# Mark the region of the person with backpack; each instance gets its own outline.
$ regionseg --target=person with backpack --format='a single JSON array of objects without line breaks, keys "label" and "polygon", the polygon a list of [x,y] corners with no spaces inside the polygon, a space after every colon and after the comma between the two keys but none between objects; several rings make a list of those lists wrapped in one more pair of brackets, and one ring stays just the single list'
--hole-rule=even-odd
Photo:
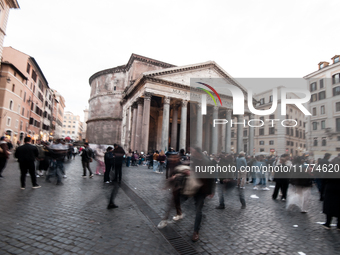
[{"label": "person with backpack", "polygon": [[88,169],[89,173],[89,177],[92,178],[94,176],[90,168],[90,162],[94,161],[93,160],[93,153],[88,143],[84,143],[84,149],[81,151],[81,155],[80,153],[83,169],[83,178],[86,178],[86,173],[87,173],[86,169]]}]

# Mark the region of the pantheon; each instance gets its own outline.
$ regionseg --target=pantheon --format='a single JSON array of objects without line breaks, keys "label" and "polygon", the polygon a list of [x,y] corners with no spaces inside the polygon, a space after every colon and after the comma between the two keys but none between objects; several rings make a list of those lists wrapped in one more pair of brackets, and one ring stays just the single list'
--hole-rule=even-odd
[{"label": "pantheon", "polygon": [[[124,149],[147,153],[147,152],[161,149],[167,151],[171,146],[177,151],[181,149],[189,150],[189,146],[198,146],[210,153],[240,151],[253,152],[254,130],[250,130],[248,140],[243,140],[243,125],[237,125],[237,145],[231,148],[231,127],[227,125],[220,125],[213,127],[213,119],[219,118],[228,120],[235,119],[238,123],[243,122],[245,117],[250,117],[247,109],[244,115],[233,116],[233,101],[231,93],[220,95],[222,105],[216,105],[208,96],[207,105],[207,115],[201,115],[202,108],[200,98],[205,92],[190,86],[190,80],[195,79],[210,79],[219,78],[239,88],[247,98],[247,91],[214,61],[182,66],[177,66],[135,54],[132,54],[127,64],[100,71],[92,75],[89,80],[91,91],[89,102],[89,112],[86,138],[90,143],[101,144],[121,144]],[[248,103],[245,99],[245,108]]]}]

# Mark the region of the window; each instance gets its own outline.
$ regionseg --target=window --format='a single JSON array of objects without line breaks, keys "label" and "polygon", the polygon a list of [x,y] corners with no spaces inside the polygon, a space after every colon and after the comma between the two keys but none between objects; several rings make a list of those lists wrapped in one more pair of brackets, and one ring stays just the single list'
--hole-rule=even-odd
[{"label": "window", "polygon": [[269,143],[269,145],[274,145],[274,140],[270,140]]},{"label": "window", "polygon": [[75,134],[75,131],[72,131],[72,134]]},{"label": "window", "polygon": [[63,125],[63,127],[66,127],[66,125]]},{"label": "window", "polygon": [[340,86],[333,88],[333,96],[335,96],[340,95]]},{"label": "window", "polygon": [[289,135],[290,134],[290,130],[289,127],[286,127],[286,135]]},{"label": "window", "polygon": [[25,108],[22,108],[22,116],[24,116]]},{"label": "window", "polygon": [[20,115],[20,105],[18,105],[18,112]]},{"label": "window", "polygon": [[233,130],[231,133],[231,134],[232,139],[235,135],[235,132]]},{"label": "window", "polygon": [[264,117],[260,117],[260,120],[263,121],[264,121]]},{"label": "window", "polygon": [[275,115],[273,114],[269,116],[269,119],[274,119],[275,117]]},{"label": "window", "polygon": [[32,72],[32,76],[31,76],[35,83],[37,80],[37,75],[35,71],[33,70]]},{"label": "window", "polygon": [[[247,135],[247,130],[244,130],[243,132],[243,136],[246,137],[247,137],[248,133]],[[75,128],[75,126],[72,127]]]},{"label": "window", "polygon": [[259,135],[264,135],[264,128],[260,128],[259,131]]},{"label": "window", "polygon": [[339,132],[340,132],[340,118],[337,118],[336,121],[336,131]]},{"label": "window", "polygon": [[322,78],[319,82],[320,84],[320,89],[324,88],[324,80]]},{"label": "window", "polygon": [[339,112],[340,110],[340,102],[337,102],[336,105],[336,112]]},{"label": "window", "polygon": [[317,138],[314,138],[313,145],[314,146],[318,146],[318,142]]},{"label": "window", "polygon": [[322,146],[326,146],[326,140],[327,142],[326,138],[327,137],[322,137]]},{"label": "window", "polygon": [[11,118],[9,117],[7,117],[7,124],[6,122],[7,126],[9,126],[11,125]]},{"label": "window", "polygon": [[67,134],[70,134],[70,131],[67,131]]},{"label": "window", "polygon": [[263,105],[265,103],[264,98],[261,98],[260,101],[260,105]]},{"label": "window", "polygon": [[337,136],[337,141],[340,141],[340,136]]},{"label": "window", "polygon": [[15,84],[13,84],[12,87],[12,92],[15,92]]},{"label": "window", "polygon": [[316,94],[312,94],[311,97],[311,102],[313,102],[317,101],[317,94],[315,93]]},{"label": "window", "polygon": [[316,82],[312,83],[310,85],[310,91],[312,92],[316,90],[317,90],[317,86]]},{"label": "window", "polygon": [[326,98],[326,92],[325,91],[321,91],[320,93],[319,91],[319,100],[322,100]]},{"label": "window", "polygon": [[18,128],[19,121],[17,120],[16,119],[15,128]]},{"label": "window", "polygon": [[273,100],[273,96],[271,96],[273,95],[269,96],[269,102],[272,102]]},{"label": "window", "polygon": [[274,127],[270,127],[269,130],[269,134],[275,134],[275,128]]},{"label": "window", "polygon": [[30,71],[30,65],[31,64],[27,63],[27,72],[29,75]]},{"label": "window", "polygon": [[317,122],[312,122],[313,130],[317,130]]},{"label": "window", "polygon": [[[20,130],[22,130],[23,126],[23,121],[21,121],[20,124]],[[21,138],[21,140],[22,140],[22,139]]]},{"label": "window", "polygon": [[14,101],[10,100],[9,107],[10,110],[14,109],[13,108],[13,102]]},{"label": "window", "polygon": [[290,131],[290,135],[293,136],[294,135],[294,131],[292,127],[291,127]]},{"label": "window", "polygon": [[296,135],[294,136],[299,137],[299,131],[296,127],[295,134]]},{"label": "window", "polygon": [[264,141],[259,141],[259,145],[264,145],[265,144]]},{"label": "window", "polygon": [[287,141],[287,146],[291,145],[290,144],[290,141]]},{"label": "window", "polygon": [[335,63],[339,62],[340,58],[339,60],[339,56],[334,58],[334,63]]},{"label": "window", "polygon": [[315,116],[317,115],[317,112],[316,107],[313,107],[312,110],[312,115]]},{"label": "window", "polygon": [[[244,136],[247,136],[247,130],[244,130]],[[75,126],[72,126],[72,128],[75,128]]]},{"label": "window", "polygon": [[334,74],[332,77],[332,83],[335,84],[339,83],[340,81],[340,73],[336,73],[338,74]]},{"label": "window", "polygon": [[325,120],[322,120],[321,123],[321,129],[325,129]]},{"label": "window", "polygon": [[26,102],[26,92],[24,92],[24,96],[23,101]]},{"label": "window", "polygon": [[323,104],[320,108],[320,114],[325,114],[325,107]]}]

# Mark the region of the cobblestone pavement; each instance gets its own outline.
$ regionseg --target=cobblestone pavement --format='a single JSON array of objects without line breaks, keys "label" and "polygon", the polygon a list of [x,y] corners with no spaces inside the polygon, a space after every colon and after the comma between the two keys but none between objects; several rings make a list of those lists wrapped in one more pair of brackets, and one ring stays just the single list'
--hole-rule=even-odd
[{"label": "cobblestone pavement", "polygon": [[[1,193],[0,200],[0,254],[141,254],[177,254],[173,248],[147,218],[143,215],[134,202],[129,199],[122,190],[119,190],[116,201],[120,208],[110,210],[106,209],[112,188],[111,184],[103,184],[103,176],[96,176],[92,179],[88,178],[82,178],[82,171],[80,157],[76,157],[76,159],[65,163],[67,178],[63,180],[64,185],[58,186],[53,183],[46,183],[42,178],[38,178],[38,183],[43,187],[39,189],[32,189],[30,177],[27,177],[25,190],[20,189],[18,164],[14,159],[10,159],[3,174],[5,178],[0,180]],[[97,163],[91,163],[92,171]]]},{"label": "cobblestone pavement", "polygon": [[[271,199],[273,188],[269,191],[253,190],[252,185],[248,184],[245,189],[247,208],[243,211],[237,196],[237,190],[233,191],[231,195],[225,197],[226,207],[223,211],[214,208],[218,205],[218,198],[217,194],[211,199],[207,198],[203,210],[204,215],[200,232],[200,241],[192,244],[200,254],[206,254],[321,254],[340,254],[340,232],[334,226],[332,230],[327,230],[321,227],[320,222],[325,222],[325,217],[322,213],[322,202],[318,201],[318,193],[314,186],[312,190],[311,202],[307,214],[301,214],[297,207],[287,211],[285,207],[285,202]],[[144,167],[131,167],[124,169],[124,180],[158,215],[163,215],[166,204],[167,191],[162,188],[166,174],[156,174]],[[170,225],[174,229],[189,242],[192,235],[195,215],[193,198],[182,204],[182,210],[186,214],[185,218]],[[274,182],[269,182],[269,186],[273,186]],[[250,198],[254,194],[259,198]],[[337,223],[335,218],[332,223]],[[174,209],[171,214],[175,215]]]},{"label": "cobblestone pavement", "polygon": [[[132,199],[120,188],[116,200],[119,208],[111,210],[106,209],[112,185],[103,183],[103,176],[83,179],[80,158],[76,159],[65,163],[68,178],[63,180],[64,185],[58,186],[53,183],[45,183],[41,177],[37,182],[43,187],[36,190],[31,188],[30,178],[27,177],[26,190],[20,190],[18,163],[11,158],[4,172],[5,179],[0,180],[2,195],[0,199],[0,254],[178,254],[156,227],[157,221],[164,213],[168,191],[163,189],[165,175],[152,173],[146,166],[123,168],[123,182],[148,205],[141,208],[140,204]],[[204,216],[200,233],[200,240],[196,243],[191,242],[194,220],[194,206],[191,198],[182,205],[185,218],[168,226],[179,234],[201,254],[340,254],[340,231],[323,229],[317,222],[324,222],[324,216],[321,212],[323,204],[318,201],[317,190],[313,188],[311,203],[308,214],[301,214],[297,209],[286,211],[284,202],[271,200],[272,191],[253,191],[250,183],[245,189],[247,208],[242,210],[235,191],[226,198],[226,210],[216,210],[215,207],[218,203],[217,195],[211,199],[206,199],[203,211]],[[154,211],[157,217],[151,220],[144,214],[146,210]],[[97,163],[91,163],[93,171]],[[255,194],[260,198],[250,198]]]}]

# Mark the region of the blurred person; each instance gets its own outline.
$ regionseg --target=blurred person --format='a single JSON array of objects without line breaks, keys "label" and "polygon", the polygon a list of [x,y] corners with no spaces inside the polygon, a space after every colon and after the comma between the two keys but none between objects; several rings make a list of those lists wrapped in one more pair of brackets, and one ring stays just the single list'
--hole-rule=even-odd
[{"label": "blurred person", "polygon": [[29,137],[25,137],[24,140],[24,145],[18,147],[15,153],[15,157],[18,158],[19,165],[21,173],[20,182],[21,180],[21,189],[25,189],[26,180],[26,176],[27,172],[29,172],[31,179],[32,184],[32,188],[36,189],[42,187],[37,183],[36,179],[35,168],[35,160],[38,156],[38,149],[34,146],[30,144],[31,142],[31,138]]},{"label": "blurred person", "polygon": [[[166,156],[163,150],[160,150],[160,152],[158,156],[157,160],[159,163],[159,172],[157,172],[162,174],[165,167],[166,161]],[[167,174],[166,176],[166,180],[168,178]]]},{"label": "blurred person", "polygon": [[166,157],[166,178],[170,178],[168,177],[172,176],[174,169],[178,164],[176,161],[176,164],[173,164],[173,161],[169,160],[171,158],[175,155],[179,155],[178,154],[171,146],[168,151],[165,153]]},{"label": "blurred person", "polygon": [[96,150],[96,156],[97,166],[95,174],[98,175],[104,174],[105,172],[104,157],[104,153],[102,147],[103,146],[99,146]]},{"label": "blurred person", "polygon": [[43,176],[45,172],[45,175],[49,167],[50,161],[50,157],[49,159],[48,153],[49,151],[47,147],[47,143],[43,142],[39,145],[37,146],[39,154],[38,159],[38,175]]},{"label": "blurred person", "polygon": [[82,150],[80,154],[82,163],[83,171],[83,178],[86,178],[86,173],[87,173],[86,169],[88,169],[89,173],[89,177],[92,178],[94,176],[90,168],[90,162],[94,161],[93,160],[93,153],[88,143],[84,143],[84,149]]},{"label": "blurred person", "polygon": [[[208,195],[211,199],[214,195],[214,193],[215,183],[214,178],[200,178],[200,183],[201,181],[202,185],[198,190],[194,196],[195,205],[196,213],[194,226],[194,230],[192,238],[192,241],[195,242],[199,240],[199,233],[202,217],[202,209],[204,205],[204,200]],[[201,149],[197,147],[195,148],[190,148],[192,163],[193,161],[193,166],[204,166],[208,167],[211,163],[204,155],[201,151]]]},{"label": "blurred person", "polygon": [[310,201],[310,196],[312,184],[312,179],[310,174],[308,171],[307,165],[304,164],[304,158],[299,156],[294,158],[293,163],[295,169],[300,169],[303,171],[299,174],[298,178],[294,178],[290,179],[290,183],[292,184],[287,201],[287,204],[286,208],[288,209],[291,205],[295,204],[296,205],[301,209],[301,213],[307,213],[307,208],[308,204]]},{"label": "blurred person", "polygon": [[114,181],[116,181],[119,183],[121,182],[122,178],[122,170],[123,156],[125,155],[125,151],[124,150],[120,145],[116,144],[114,144],[114,148],[113,152],[114,156],[114,162],[115,176]]},{"label": "blurred person", "polygon": [[136,150],[133,154],[132,159],[132,166],[138,166],[137,161],[139,159],[139,155],[137,151]]},{"label": "blurred person", "polygon": [[[274,180],[276,183],[272,197],[275,201],[278,195],[280,189],[282,194],[281,200],[283,201],[286,201],[287,197],[287,192],[289,185],[289,180],[283,172],[279,171],[280,172],[276,172],[274,176]],[[283,154],[280,159],[280,162],[276,165],[288,166],[290,167],[292,164],[290,160],[289,159],[289,154]]]},{"label": "blurred person", "polygon": [[[271,190],[266,186],[266,173],[263,167],[264,166],[266,166],[266,164],[264,161],[264,157],[261,155],[256,157],[256,160],[253,166],[254,166],[257,172],[257,177],[255,177],[259,179],[259,181],[258,183],[261,184],[262,188],[261,189],[265,191]],[[256,187],[257,183],[257,181],[256,180],[254,184],[253,182],[254,189],[259,189]]]},{"label": "blurred person", "polygon": [[104,178],[104,183],[110,183],[110,171],[113,170],[114,164],[114,159],[113,148],[110,146],[109,146],[106,151],[105,155],[104,156],[105,169]]},{"label": "blurred person", "polygon": [[78,149],[75,145],[73,148],[72,156],[73,154],[73,159],[75,159],[75,157],[78,153]]},{"label": "blurred person", "polygon": [[[320,197],[320,201],[324,201],[324,196],[326,183],[325,179],[322,178],[323,177],[319,175],[321,174],[317,174],[318,177],[322,177],[320,178],[317,178],[318,182],[319,191]],[[322,166],[325,165],[326,165],[328,169],[328,167],[330,163],[329,160],[331,156],[331,154],[329,153],[325,153],[324,158],[318,160],[318,164],[317,169],[318,167],[322,169]]]},{"label": "blurred person", "polygon": [[157,172],[157,168],[159,167],[158,160],[159,152],[156,150],[153,155],[153,172]]},{"label": "blurred person", "polygon": [[[219,205],[214,208],[217,209],[225,209],[225,203],[224,194],[226,194],[226,196],[230,196],[230,195],[232,191],[237,185],[237,180],[234,178],[220,178],[219,185],[218,183],[217,187],[219,198]],[[235,166],[234,162],[233,157],[232,155],[225,155],[221,157],[219,164],[219,165],[223,167],[224,166],[231,166],[231,167]],[[246,207],[245,197],[244,193],[244,189],[238,189],[238,194],[241,205],[241,209],[245,209]]]},{"label": "blurred person", "polygon": [[72,157],[73,153],[73,144],[69,144],[68,147],[67,157],[69,161]]},{"label": "blurred person", "polygon": [[129,149],[129,152],[127,154],[126,163],[126,167],[130,167],[131,161],[133,154],[131,149]]},{"label": "blurred person", "polygon": [[3,178],[2,174],[4,169],[5,169],[9,155],[12,153],[9,150],[7,142],[8,139],[4,136],[3,135],[0,139],[0,179]]},{"label": "blurred person", "polygon": [[247,163],[245,157],[245,153],[242,151],[241,151],[236,159],[236,167],[238,174],[238,184],[239,188],[243,189],[245,188],[246,176],[247,175],[246,171],[242,171],[242,169],[245,170],[245,168],[247,165]]},{"label": "blurred person", "polygon": [[171,209],[174,207],[176,208],[176,214],[177,215],[172,218],[174,221],[177,221],[184,218],[184,214],[182,213],[180,201],[181,197],[181,191],[185,184],[185,177],[189,175],[190,175],[190,167],[186,166],[175,167],[174,173],[172,176],[167,179],[166,188],[171,190],[171,195],[169,197],[169,201],[168,201],[166,210],[161,222],[156,226],[160,229],[165,227],[168,223],[168,219],[170,214]]},{"label": "blurred person", "polygon": [[62,177],[66,178],[66,175],[62,174],[64,173],[64,167],[63,163],[65,156],[68,152],[68,150],[64,150],[59,147],[57,142],[57,144],[51,145],[47,152],[44,153],[49,156],[51,158],[50,163],[50,167],[48,173],[45,180],[46,182],[51,183],[50,179],[54,177],[55,175],[57,180],[56,185],[62,185]]},{"label": "blurred person", "polygon": [[[324,198],[323,209],[323,213],[326,214],[326,221],[323,225],[324,228],[329,229],[331,228],[332,217],[338,217],[337,228],[340,232],[340,177],[340,173],[337,171],[337,178],[329,178],[323,179],[324,187],[324,193],[323,200]],[[327,152],[324,157],[324,161],[322,160],[320,165],[321,169],[327,168],[327,172],[329,170],[332,164],[333,169],[339,169],[340,160],[339,156],[333,159],[331,163],[326,164],[331,155]]]}]

